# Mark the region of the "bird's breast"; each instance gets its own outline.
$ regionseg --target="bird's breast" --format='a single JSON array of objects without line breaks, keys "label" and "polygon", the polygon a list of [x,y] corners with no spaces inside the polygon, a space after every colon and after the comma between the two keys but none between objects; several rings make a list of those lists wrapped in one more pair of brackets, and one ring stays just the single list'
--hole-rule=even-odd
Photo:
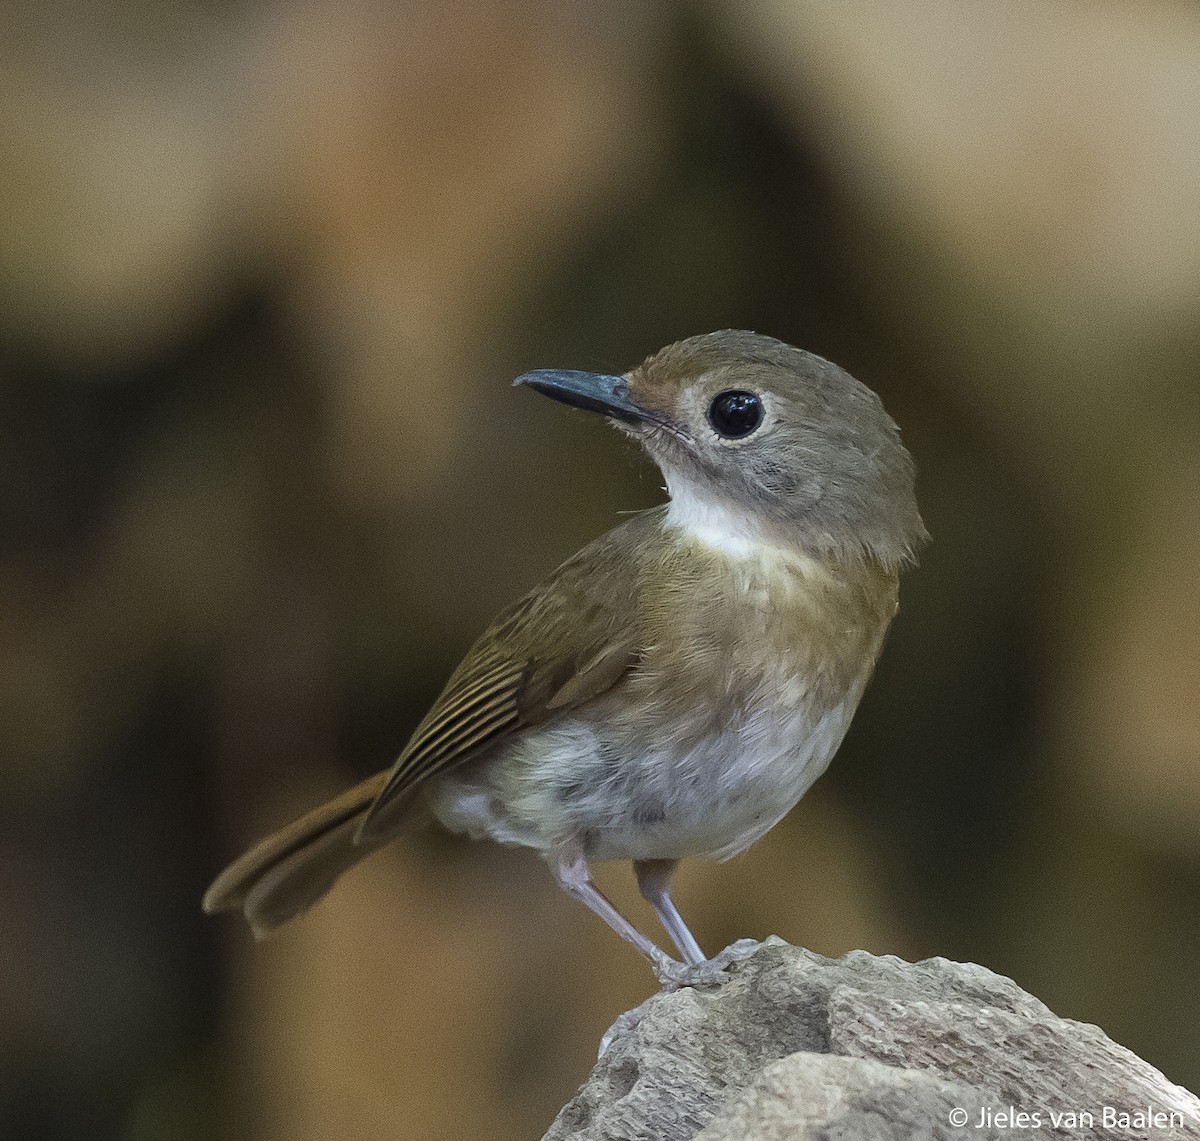
[{"label": "bird's breast", "polygon": [[871,669],[896,606],[896,578],[873,565],[833,565],[796,552],[764,547],[734,554],[696,544],[675,550],[663,574],[648,575],[641,592],[644,649],[641,664],[628,683],[637,704],[648,707],[667,723],[682,719],[707,730],[741,724],[750,736],[760,735],[749,726],[792,725],[835,707]]},{"label": "bird's breast", "polygon": [[[633,706],[649,711],[635,731],[615,730],[609,746],[636,755],[638,741],[644,742],[631,782],[643,804],[658,805],[662,818],[660,834],[643,836],[646,842],[726,858],[747,847],[774,825],[824,771],[844,736],[875,663],[896,604],[896,578],[871,565],[832,565],[796,552],[767,548],[728,551],[697,546],[683,548],[678,559],[690,570],[690,591],[647,592],[647,608],[654,630],[641,667],[628,682]],[[677,582],[689,578],[687,573],[667,577]]]}]

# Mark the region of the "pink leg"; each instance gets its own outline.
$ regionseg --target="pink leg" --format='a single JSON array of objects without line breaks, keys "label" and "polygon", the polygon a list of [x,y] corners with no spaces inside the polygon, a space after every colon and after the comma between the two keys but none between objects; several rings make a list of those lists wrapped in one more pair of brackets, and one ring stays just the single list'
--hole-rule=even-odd
[{"label": "pink leg", "polygon": [[565,850],[550,858],[551,870],[559,886],[571,896],[583,903],[616,932],[659,967],[672,963],[670,957],[629,922],[594,884],[586,859],[579,853]]},{"label": "pink leg", "polygon": [[668,933],[686,963],[693,965],[705,962],[706,958],[702,950],[680,915],[670,896],[670,883],[679,860],[634,860],[634,868],[641,894],[654,908],[664,928]]}]

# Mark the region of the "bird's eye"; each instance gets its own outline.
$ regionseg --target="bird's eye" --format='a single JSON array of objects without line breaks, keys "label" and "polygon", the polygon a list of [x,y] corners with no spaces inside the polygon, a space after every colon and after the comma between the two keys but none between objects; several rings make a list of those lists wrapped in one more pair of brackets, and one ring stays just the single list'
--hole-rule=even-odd
[{"label": "bird's eye", "polygon": [[743,390],[729,390],[719,393],[712,401],[708,410],[708,420],[718,435],[730,439],[740,439],[753,433],[761,424],[764,413],[761,399],[755,393]]}]

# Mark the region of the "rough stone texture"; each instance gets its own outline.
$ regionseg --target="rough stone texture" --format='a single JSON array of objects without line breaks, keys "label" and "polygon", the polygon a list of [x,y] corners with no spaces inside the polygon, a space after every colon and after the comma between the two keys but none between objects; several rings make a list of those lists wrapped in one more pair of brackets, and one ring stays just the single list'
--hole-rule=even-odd
[{"label": "rough stone texture", "polygon": [[1200,1100],[1091,1026],[1060,1018],[1013,982],[976,965],[933,959],[913,964],[856,951],[833,961],[771,938],[731,965],[725,982],[662,992],[616,1021],[590,1079],[560,1113],[544,1141],[777,1141],[924,1138],[1095,1138],[1200,1139]]}]

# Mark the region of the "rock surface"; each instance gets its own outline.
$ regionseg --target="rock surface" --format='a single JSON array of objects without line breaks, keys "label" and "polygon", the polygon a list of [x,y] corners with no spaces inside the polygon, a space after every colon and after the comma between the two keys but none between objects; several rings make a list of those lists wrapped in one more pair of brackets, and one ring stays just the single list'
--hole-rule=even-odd
[{"label": "rock surface", "polygon": [[1142,1138],[1160,1141],[1200,1138],[1200,1100],[1092,1026],[1060,1018],[1010,980],[978,966],[937,958],[913,964],[857,951],[832,961],[772,937],[729,966],[725,982],[664,991],[616,1021],[591,1077],[557,1117],[544,1141],[780,1141],[915,1138]]}]

